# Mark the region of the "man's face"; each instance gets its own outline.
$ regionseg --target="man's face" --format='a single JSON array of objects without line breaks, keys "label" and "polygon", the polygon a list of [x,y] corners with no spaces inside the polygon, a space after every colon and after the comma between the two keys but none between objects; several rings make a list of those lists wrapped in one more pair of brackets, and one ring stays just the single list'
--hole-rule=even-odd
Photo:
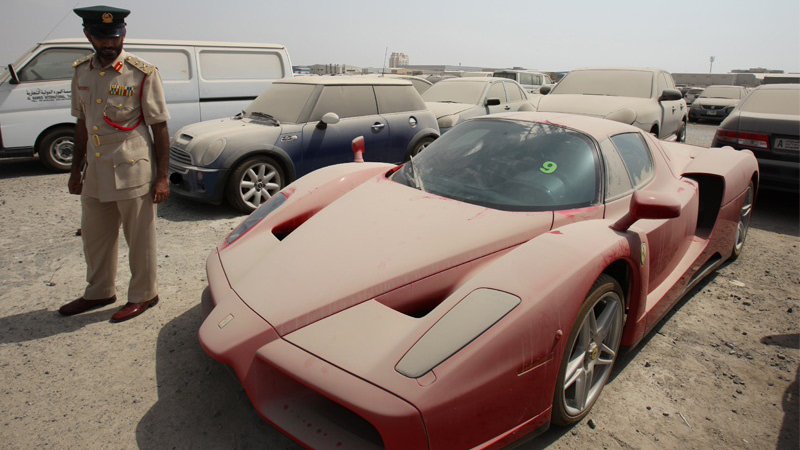
[{"label": "man's face", "polygon": [[107,38],[94,36],[84,29],[84,33],[94,48],[100,59],[106,62],[110,62],[116,59],[122,51],[123,47],[124,36]]}]

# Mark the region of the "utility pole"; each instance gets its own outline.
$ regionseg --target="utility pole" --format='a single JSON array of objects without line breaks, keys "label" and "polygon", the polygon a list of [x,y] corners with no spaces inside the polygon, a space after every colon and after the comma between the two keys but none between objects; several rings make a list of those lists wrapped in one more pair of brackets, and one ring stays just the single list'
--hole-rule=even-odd
[{"label": "utility pole", "polygon": [[712,73],[713,64],[715,60],[715,56],[710,56],[710,68],[709,73]]}]

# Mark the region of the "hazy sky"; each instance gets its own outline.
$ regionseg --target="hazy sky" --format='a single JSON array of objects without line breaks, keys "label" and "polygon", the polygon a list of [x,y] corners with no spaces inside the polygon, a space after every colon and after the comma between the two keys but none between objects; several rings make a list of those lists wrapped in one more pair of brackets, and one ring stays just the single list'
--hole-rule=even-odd
[{"label": "hazy sky", "polygon": [[[441,64],[492,67],[522,67],[558,71],[590,66],[636,66],[659,67],[672,72],[709,72],[709,56],[715,56],[714,73],[759,67],[800,73],[800,0],[678,0],[662,1],[640,0],[573,1],[496,0],[492,1],[420,0],[391,1],[371,0],[295,1],[237,0],[230,1],[182,0],[109,0],[106,4],[133,10],[127,21],[129,38],[175,39],[281,43],[287,46],[293,64],[340,63],[364,67],[382,67],[386,51],[408,53],[411,64]],[[5,0],[0,22],[0,63],[5,66],[42,39],[82,36],[80,18],[70,11],[75,7],[95,5],[85,1],[35,0]]]}]

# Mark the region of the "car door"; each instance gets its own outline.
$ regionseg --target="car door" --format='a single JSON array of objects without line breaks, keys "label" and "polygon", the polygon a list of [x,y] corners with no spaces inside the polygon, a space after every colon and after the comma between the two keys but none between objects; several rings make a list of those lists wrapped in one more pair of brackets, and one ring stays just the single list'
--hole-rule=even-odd
[{"label": "car door", "polygon": [[[390,139],[389,126],[385,119],[379,115],[374,91],[372,85],[325,85],[322,90],[303,130],[303,151],[298,164],[298,176],[328,165],[353,161],[352,140],[359,136],[364,136],[366,150],[363,158],[368,161],[376,161],[375,157],[379,149],[389,145]],[[324,114],[333,112],[339,116],[339,123],[326,125],[320,122]]]},{"label": "car door", "polygon": [[389,131],[389,140],[387,144],[379,147],[367,148],[365,154],[373,161],[380,161],[394,163],[399,163],[405,160],[410,145],[422,126],[418,126],[420,115],[427,112],[426,105],[413,86],[401,85],[374,85],[379,113],[386,123]]},{"label": "car door", "polygon": [[[659,101],[662,111],[662,122],[659,134],[660,139],[676,133],[679,129],[685,112],[685,102],[681,99],[670,101]],[[670,76],[664,72],[659,72],[657,76],[657,98],[660,98],[665,89],[676,89]]]},{"label": "car door", "polygon": [[[486,114],[492,114],[510,111],[510,108],[507,103],[507,98],[503,82],[500,80],[496,81],[491,83],[487,91],[482,104],[485,105],[486,110]],[[500,105],[486,105],[486,102],[492,99],[497,99],[500,101]]]}]

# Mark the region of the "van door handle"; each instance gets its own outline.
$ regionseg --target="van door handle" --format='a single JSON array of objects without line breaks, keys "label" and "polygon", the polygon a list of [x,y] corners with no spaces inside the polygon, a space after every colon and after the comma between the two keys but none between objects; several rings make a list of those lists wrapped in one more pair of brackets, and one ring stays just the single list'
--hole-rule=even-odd
[{"label": "van door handle", "polygon": [[385,127],[385,124],[378,122],[377,122],[373,124],[372,129],[376,131],[377,131]]}]

